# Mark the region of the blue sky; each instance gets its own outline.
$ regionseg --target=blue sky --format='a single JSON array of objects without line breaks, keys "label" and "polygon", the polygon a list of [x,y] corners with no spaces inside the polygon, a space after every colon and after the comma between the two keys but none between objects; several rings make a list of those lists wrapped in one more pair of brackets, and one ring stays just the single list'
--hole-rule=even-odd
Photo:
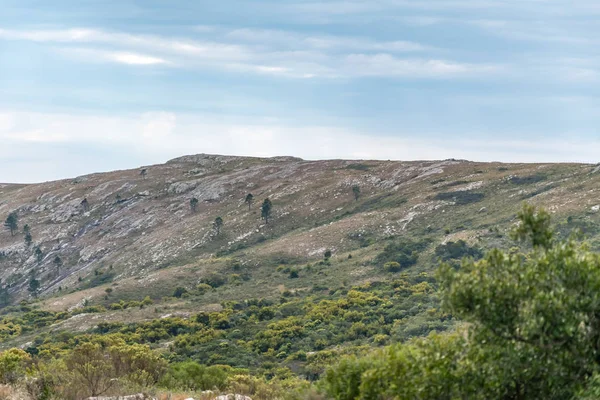
[{"label": "blue sky", "polygon": [[425,159],[461,158],[485,161],[598,161],[600,114],[600,2],[589,0],[376,0],[365,1],[241,0],[202,1],[158,0],[2,0],[0,23],[0,182],[33,182],[161,162],[180,155],[200,152],[260,156],[292,155],[310,159],[334,158]]}]

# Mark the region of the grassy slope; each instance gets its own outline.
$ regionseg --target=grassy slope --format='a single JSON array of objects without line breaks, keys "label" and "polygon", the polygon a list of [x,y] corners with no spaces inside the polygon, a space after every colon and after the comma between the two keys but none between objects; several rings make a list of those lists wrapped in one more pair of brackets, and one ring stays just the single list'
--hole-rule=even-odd
[{"label": "grassy slope", "polygon": [[[600,179],[593,166],[568,164],[492,164],[448,161],[407,163],[374,161],[357,162],[341,161],[302,162],[295,160],[226,159],[224,163],[207,157],[193,162],[176,162],[149,168],[148,179],[142,179],[137,171],[123,171],[46,184],[3,188],[0,192],[0,213],[18,209],[22,222],[31,225],[35,242],[45,250],[43,263],[32,262],[31,250],[21,247],[22,237],[0,236],[7,256],[3,260],[3,281],[14,282],[10,289],[15,299],[27,298],[26,283],[32,269],[43,282],[43,293],[33,307],[43,310],[63,311],[87,304],[107,306],[120,300],[140,300],[149,295],[155,302],[154,306],[72,316],[35,332],[86,331],[103,321],[132,323],[173,315],[186,317],[201,311],[220,311],[227,302],[266,297],[276,303],[287,290],[296,299],[313,303],[325,299],[341,299],[339,288],[349,289],[370,282],[388,282],[401,277],[418,282],[422,272],[431,274],[439,261],[434,253],[437,245],[463,239],[471,246],[482,248],[510,245],[505,235],[515,221],[515,214],[523,200],[546,206],[566,232],[575,227],[583,228],[595,244],[600,220],[592,207],[600,202],[597,196]],[[411,294],[388,297],[406,306],[408,314],[389,326],[392,340],[399,340],[440,327],[432,323],[436,302],[435,295]],[[418,262],[400,273],[384,272],[374,261],[387,244],[407,239],[417,242],[429,241],[429,245],[419,254]],[[55,217],[64,203],[87,197],[93,207],[89,213],[76,209],[67,219]],[[202,294],[194,289],[210,273],[224,277],[228,283]],[[258,202],[269,195],[275,208],[272,224],[261,224]],[[220,237],[211,234],[211,220],[222,215],[226,224]],[[34,332],[5,340],[3,347],[31,341]],[[198,180],[197,188],[180,193],[172,188],[178,184]],[[67,261],[62,273],[54,271],[51,261],[56,254]],[[249,190],[258,201],[249,212],[242,200]],[[202,199],[197,213],[189,212],[188,201],[192,195]],[[170,297],[179,285],[191,292],[178,300]],[[361,198],[354,202],[351,185],[361,186]],[[334,253],[328,265],[320,263],[327,248]],[[372,343],[370,336],[351,342],[356,345]],[[290,278],[290,270],[297,270],[299,278]],[[116,202],[117,193],[124,201]]]}]

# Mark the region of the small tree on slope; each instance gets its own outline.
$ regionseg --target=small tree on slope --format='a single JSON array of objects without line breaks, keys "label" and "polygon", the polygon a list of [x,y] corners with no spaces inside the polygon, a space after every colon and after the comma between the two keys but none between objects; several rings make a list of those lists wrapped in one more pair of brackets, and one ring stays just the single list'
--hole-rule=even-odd
[{"label": "small tree on slope", "polygon": [[270,199],[266,198],[263,202],[261,209],[261,216],[265,221],[266,224],[268,224],[272,213],[272,203]]}]

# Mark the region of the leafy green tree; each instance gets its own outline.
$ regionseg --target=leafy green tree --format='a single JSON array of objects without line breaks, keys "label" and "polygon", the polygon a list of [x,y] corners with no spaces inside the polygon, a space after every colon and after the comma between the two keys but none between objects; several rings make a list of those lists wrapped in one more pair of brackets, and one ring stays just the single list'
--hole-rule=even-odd
[{"label": "leafy green tree", "polygon": [[123,379],[136,385],[143,388],[148,388],[156,384],[163,377],[167,370],[167,362],[157,353],[151,350],[149,346],[141,344],[131,344],[119,343],[108,348],[107,355],[111,362],[116,377]]},{"label": "leafy green tree", "polygon": [[268,224],[272,213],[272,203],[270,199],[266,198],[263,202],[261,209],[261,216],[265,221],[266,224]]},{"label": "leafy green tree", "polygon": [[11,236],[14,236],[18,229],[18,215],[15,210],[9,214],[5,221],[4,226],[10,230]]},{"label": "leafy green tree", "polygon": [[25,375],[27,367],[31,365],[31,356],[22,349],[12,348],[0,353],[0,382],[4,384],[13,384],[17,382],[19,378]]},{"label": "leafy green tree", "polygon": [[447,265],[441,267],[444,306],[454,315],[471,324],[470,335],[476,343],[486,343],[485,353],[494,358],[493,366],[502,379],[504,390],[518,398],[566,398],[571,396],[581,383],[599,367],[600,354],[600,255],[590,252],[586,244],[578,242],[574,236],[564,241],[557,240],[550,222],[550,215],[544,210],[525,205],[519,215],[520,223],[511,236],[529,245],[526,252],[517,249],[507,252],[496,249],[489,251],[481,261],[465,260],[458,270]]},{"label": "leafy green tree", "polygon": [[221,231],[221,229],[224,223],[222,217],[221,218],[220,216],[216,218],[213,223],[213,229],[215,232],[217,236],[219,236]]},{"label": "leafy green tree", "polygon": [[439,279],[444,310],[466,323],[455,334],[437,335],[390,347],[369,357],[344,361],[325,375],[324,384],[330,396],[340,400],[394,398],[405,399],[570,399],[577,395],[593,399],[598,390],[598,372],[600,368],[600,254],[592,252],[574,236],[562,241],[557,239],[551,227],[549,213],[525,204],[519,215],[520,223],[511,235],[523,244],[508,251],[493,249],[480,260],[465,258],[459,268],[444,263],[440,268]]},{"label": "leafy green tree", "polygon": [[195,213],[197,210],[198,205],[199,201],[196,197],[194,197],[190,199],[190,208],[193,213]]},{"label": "leafy green tree", "polygon": [[361,193],[360,188],[358,185],[353,185],[352,188],[353,195],[356,202],[359,198]]},{"label": "leafy green tree", "polygon": [[248,206],[248,210],[250,210],[252,205],[254,201],[254,196],[250,193],[248,193],[245,199],[245,204],[249,205]]},{"label": "leafy green tree", "polygon": [[72,351],[66,362],[68,369],[74,372],[74,377],[86,390],[88,395],[93,397],[101,395],[111,389],[117,382],[115,378],[115,369],[103,350],[100,344],[87,342],[79,345]]}]

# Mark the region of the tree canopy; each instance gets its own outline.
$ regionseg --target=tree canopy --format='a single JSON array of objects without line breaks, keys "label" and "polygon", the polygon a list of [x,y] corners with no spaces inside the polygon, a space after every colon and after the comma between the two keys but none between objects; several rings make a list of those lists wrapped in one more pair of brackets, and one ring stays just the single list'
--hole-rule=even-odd
[{"label": "tree canopy", "polygon": [[245,199],[245,205],[246,203],[248,205],[248,209],[249,211],[254,201],[254,196],[250,193],[248,193]]},{"label": "tree canopy", "polygon": [[263,202],[261,209],[261,215],[264,220],[267,225],[272,212],[272,203],[270,199],[266,198]]},{"label": "tree canopy", "polygon": [[360,192],[360,187],[357,185],[353,185],[352,188],[353,195],[356,201],[359,199],[361,191]]},{"label": "tree canopy", "polygon": [[13,211],[8,216],[5,221],[4,226],[10,230],[11,236],[14,236],[18,229],[18,217],[17,213]]},{"label": "tree canopy", "polygon": [[493,248],[479,261],[466,257],[458,267],[443,263],[438,273],[444,310],[464,322],[453,334],[436,334],[404,344],[393,346],[364,358],[348,358],[327,372],[323,382],[327,392],[336,399],[370,399],[393,398],[432,399],[551,399],[592,398],[600,389],[600,255],[590,251],[586,243],[577,240],[575,235],[565,240],[558,240],[551,227],[549,213],[526,204],[518,215],[520,222],[511,236],[521,244],[507,251]]},{"label": "tree canopy", "polygon": [[194,197],[190,199],[190,208],[192,212],[196,212],[199,201],[196,197]]},{"label": "tree canopy", "polygon": [[213,228],[217,236],[219,236],[221,231],[221,229],[224,223],[224,222],[221,216],[217,217],[216,218],[213,223]]}]

